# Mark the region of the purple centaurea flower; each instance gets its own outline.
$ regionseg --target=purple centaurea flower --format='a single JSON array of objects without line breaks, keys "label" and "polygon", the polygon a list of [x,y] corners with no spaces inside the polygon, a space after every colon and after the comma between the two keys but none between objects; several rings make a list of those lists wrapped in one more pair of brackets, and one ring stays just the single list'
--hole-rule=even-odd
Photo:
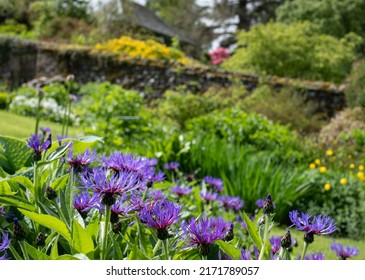
[{"label": "purple centaurea flower", "polygon": [[87,149],[82,153],[78,153],[74,155],[73,156],[73,151],[69,151],[68,155],[67,162],[75,173],[80,172],[87,170],[90,164],[91,164],[95,161],[96,157],[96,153],[95,149],[92,153],[89,149]]},{"label": "purple centaurea flower", "polygon": [[217,192],[220,192],[224,190],[223,185],[223,181],[219,178],[215,178],[211,176],[207,176],[203,178],[204,182],[209,185],[213,187],[214,187]]},{"label": "purple centaurea flower", "polygon": [[216,200],[218,198],[218,194],[216,193],[205,191],[207,192],[200,192],[200,195],[202,199],[206,201],[207,204],[211,202],[212,201]]},{"label": "purple centaurea flower", "polygon": [[164,240],[170,237],[169,236],[167,228],[178,221],[180,211],[182,207],[181,205],[177,205],[170,201],[165,199],[161,199],[154,204],[152,208],[146,207],[143,208],[140,213],[140,220],[148,226],[157,229],[157,236],[160,240]]},{"label": "purple centaurea flower", "polygon": [[86,218],[87,214],[87,212],[93,208],[97,208],[98,209],[100,208],[99,203],[98,196],[95,192],[92,196],[87,190],[74,195],[74,199],[73,204],[74,208],[78,211],[83,218]]},{"label": "purple centaurea flower", "polygon": [[176,186],[175,186],[170,189],[171,191],[171,192],[175,193],[178,197],[179,198],[180,198],[185,195],[190,194],[192,191],[192,189],[188,187],[178,186],[180,185]]},{"label": "purple centaurea flower", "polygon": [[[319,252],[317,253],[312,253],[309,255],[305,255],[304,259],[302,260],[325,260],[325,257],[323,253]],[[300,255],[296,258],[299,260],[301,259],[301,255]]]},{"label": "purple centaurea flower", "polygon": [[204,256],[208,255],[210,251],[210,245],[217,240],[223,240],[231,228],[231,224],[225,221],[221,218],[209,218],[203,217],[198,220],[195,218],[191,218],[189,222],[188,230],[190,239],[190,244],[194,246],[198,246],[200,254]]},{"label": "purple centaurea flower", "polygon": [[138,189],[141,185],[141,181],[139,181],[136,174],[131,172],[125,172],[113,173],[109,176],[108,171],[103,168],[92,169],[90,172],[85,172],[80,174],[81,184],[85,187],[90,189],[97,194],[100,200],[104,205],[108,205],[110,206],[114,204],[117,196],[121,196],[126,193]]},{"label": "purple centaurea flower", "polygon": [[223,206],[227,211],[230,210],[238,211],[244,207],[244,201],[237,197],[225,195],[223,196],[218,197],[218,200]]},{"label": "purple centaurea flower", "polygon": [[32,149],[33,149],[33,159],[34,161],[38,161],[41,160],[42,156],[42,152],[50,148],[52,143],[51,142],[51,133],[46,140],[42,143],[42,138],[43,138],[41,134],[32,134],[30,138],[27,141],[27,146]]},{"label": "purple centaurea flower", "polygon": [[1,257],[0,255],[0,260],[6,260],[7,258],[7,252],[6,250],[8,249],[11,242],[11,238],[10,240],[9,237],[8,233],[4,233],[3,235],[0,231],[0,253],[4,254]]},{"label": "purple centaurea flower", "polygon": [[259,199],[257,200],[256,201],[256,205],[259,209],[263,208],[263,207],[265,204],[265,200],[263,199]]},{"label": "purple centaurea flower", "polygon": [[292,223],[296,226],[299,231],[305,231],[308,238],[306,241],[307,243],[311,243],[314,241],[313,234],[320,235],[330,234],[334,232],[336,228],[334,221],[329,217],[320,215],[312,217],[310,214],[302,212],[300,216],[298,210],[296,210],[289,212],[289,217]]},{"label": "purple centaurea flower", "polygon": [[271,246],[271,254],[274,255],[280,250],[281,246],[281,237],[279,236],[273,236],[269,239]]},{"label": "purple centaurea flower", "polygon": [[177,162],[169,162],[165,164],[164,167],[166,170],[173,171],[177,171],[180,164]]},{"label": "purple centaurea flower", "polygon": [[330,247],[336,254],[341,260],[345,260],[349,258],[353,257],[359,254],[361,252],[354,246],[344,246],[343,244],[339,243],[333,242]]}]

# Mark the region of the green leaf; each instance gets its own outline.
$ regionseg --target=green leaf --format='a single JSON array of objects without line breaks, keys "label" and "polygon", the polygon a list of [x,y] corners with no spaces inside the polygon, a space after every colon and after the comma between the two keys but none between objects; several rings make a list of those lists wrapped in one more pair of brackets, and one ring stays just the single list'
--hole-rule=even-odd
[{"label": "green leaf", "polygon": [[58,251],[58,243],[59,235],[57,235],[53,241],[53,244],[50,255],[53,260],[56,259],[58,259],[59,256]]},{"label": "green leaf", "polygon": [[145,232],[146,228],[142,226],[140,220],[138,219],[137,225],[139,241],[139,246],[141,250],[147,257],[152,258],[153,256],[153,248],[148,236]]},{"label": "green leaf", "polygon": [[11,196],[15,194],[17,193],[15,191],[14,193],[11,189],[11,188],[7,182],[0,182],[0,195],[6,195]]},{"label": "green leaf", "polygon": [[11,196],[1,195],[0,198],[0,204],[3,204],[11,206],[16,206],[14,207],[25,209],[30,211],[34,211],[35,209],[34,205],[30,203],[25,199],[18,196]]},{"label": "green leaf", "polygon": [[91,149],[95,148],[97,144],[101,142],[102,143],[104,142],[102,138],[97,136],[94,136],[90,135],[92,136],[87,136],[83,137],[73,140],[73,146],[72,148],[74,153],[82,153],[87,149]]},{"label": "green leaf", "polygon": [[81,226],[76,220],[73,220],[73,231],[72,242],[72,246],[77,252],[82,253],[90,257],[91,256],[92,257],[93,256],[94,248],[94,244],[92,239],[88,232],[83,228]]},{"label": "green leaf", "polygon": [[66,254],[64,255],[62,255],[56,258],[55,260],[79,260],[81,259],[72,255]]},{"label": "green leaf", "polygon": [[[11,176],[6,178],[0,179],[0,190],[1,188],[1,184],[5,182],[16,183],[20,184],[26,188],[33,194],[34,194],[34,186],[32,181],[28,178],[24,176]],[[1,194],[1,190],[0,192]]]},{"label": "green leaf", "polygon": [[57,218],[49,215],[39,214],[21,209],[19,209],[19,211],[32,220],[48,228],[53,230],[61,235],[69,242],[72,240],[70,232],[67,227],[66,224]]},{"label": "green leaf", "polygon": [[51,260],[51,257],[44,253],[27,243],[24,243],[26,247],[27,253],[35,260]]},{"label": "green leaf", "polygon": [[217,240],[216,243],[224,253],[231,257],[234,260],[239,260],[241,256],[241,254],[239,250],[230,244],[227,243],[221,240]]},{"label": "green leaf", "polygon": [[0,136],[0,165],[4,170],[6,172],[10,174],[14,174],[18,170],[25,166],[31,166],[32,162],[31,154],[32,155],[31,149],[27,147],[25,142],[12,137]]},{"label": "green leaf", "polygon": [[53,182],[50,184],[50,188],[51,187],[56,191],[61,190],[59,189],[64,189],[66,185],[68,178],[69,174],[66,174],[58,178]]},{"label": "green leaf", "polygon": [[262,248],[262,241],[259,234],[258,230],[255,225],[247,215],[244,211],[243,213],[243,217],[248,229],[249,235],[252,240],[257,247],[258,249]]},{"label": "green leaf", "polygon": [[149,259],[138,247],[138,241],[137,236],[133,245],[131,243],[130,246],[132,247],[130,252],[128,256],[128,260],[149,260]]},{"label": "green leaf", "polygon": [[201,257],[197,249],[195,248],[187,248],[182,250],[181,250],[175,254],[173,259],[176,260],[201,260]]}]

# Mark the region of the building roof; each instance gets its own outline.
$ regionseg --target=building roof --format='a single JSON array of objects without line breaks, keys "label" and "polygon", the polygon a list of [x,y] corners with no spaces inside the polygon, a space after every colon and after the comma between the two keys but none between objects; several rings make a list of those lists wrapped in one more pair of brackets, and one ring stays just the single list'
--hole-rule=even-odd
[{"label": "building roof", "polygon": [[155,14],[155,13],[144,6],[141,5],[132,1],[123,1],[123,11],[127,12],[129,21],[154,32],[165,36],[178,38],[180,42],[186,43],[197,46],[199,44],[190,38],[180,30],[174,26],[166,22]]}]

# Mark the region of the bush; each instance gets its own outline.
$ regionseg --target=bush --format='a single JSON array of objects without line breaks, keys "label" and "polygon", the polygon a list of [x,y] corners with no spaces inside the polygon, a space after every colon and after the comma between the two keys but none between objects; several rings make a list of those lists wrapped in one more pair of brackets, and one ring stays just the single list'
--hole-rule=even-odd
[{"label": "bush", "polygon": [[11,97],[9,93],[6,93],[0,92],[0,109],[7,109],[11,101]]},{"label": "bush", "polygon": [[272,22],[265,25],[261,24],[256,25],[249,31],[241,31],[237,36],[239,47],[231,57],[223,62],[222,66],[229,70],[245,71],[263,75],[273,75],[312,80],[323,80],[337,82],[342,82],[351,69],[351,65],[356,57],[356,47],[360,43],[361,38],[353,34],[346,35],[346,37],[340,39],[327,35],[320,34],[313,25],[307,22],[295,23],[289,25],[281,23],[274,23]]},{"label": "bush", "polygon": [[303,93],[298,90],[288,88],[286,89],[276,90],[267,85],[263,85],[256,88],[252,94],[243,101],[243,109],[248,112],[254,112],[265,116],[275,122],[283,125],[287,125],[292,129],[294,129],[301,133],[309,133],[318,132],[324,124],[325,122],[320,114],[316,112],[316,105],[311,102],[307,101]]},{"label": "bush", "polygon": [[352,108],[360,106],[361,107],[365,107],[365,61],[364,59],[360,61],[359,61],[352,70],[348,78],[348,85],[345,90],[345,94],[347,105]]}]

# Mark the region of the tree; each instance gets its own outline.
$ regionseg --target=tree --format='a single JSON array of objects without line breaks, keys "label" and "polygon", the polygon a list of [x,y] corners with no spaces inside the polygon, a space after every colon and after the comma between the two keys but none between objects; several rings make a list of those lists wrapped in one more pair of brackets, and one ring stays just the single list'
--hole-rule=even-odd
[{"label": "tree", "polygon": [[287,1],[277,9],[277,17],[279,21],[287,23],[297,22],[306,20],[311,22],[316,25],[321,33],[327,34],[341,38],[348,33],[353,32],[365,38],[365,0],[294,0],[292,1]]},{"label": "tree", "polygon": [[350,70],[352,64],[356,58],[356,47],[361,41],[360,37],[352,33],[341,39],[332,36],[319,33],[316,27],[307,22],[296,23],[288,25],[281,23],[270,22],[265,25],[261,24],[252,27],[250,31],[242,31],[237,35],[239,47],[231,57],[222,63],[227,70],[236,70],[265,75],[272,75],[312,80],[323,80],[337,82],[342,82]]}]

